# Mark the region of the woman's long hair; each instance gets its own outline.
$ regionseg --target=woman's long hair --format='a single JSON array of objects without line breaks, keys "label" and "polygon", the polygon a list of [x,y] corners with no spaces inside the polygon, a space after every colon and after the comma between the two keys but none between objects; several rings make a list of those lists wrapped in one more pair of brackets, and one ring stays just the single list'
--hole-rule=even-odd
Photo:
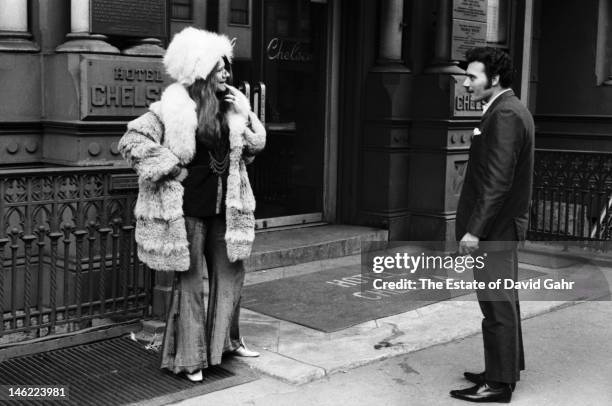
[{"label": "woman's long hair", "polygon": [[196,133],[196,139],[208,148],[213,150],[220,146],[224,134],[227,134],[227,124],[224,112],[226,109],[225,103],[220,100],[224,95],[217,95],[216,88],[218,83],[215,74],[215,68],[206,79],[198,79],[187,89],[191,98],[196,102],[197,109],[198,125]]}]

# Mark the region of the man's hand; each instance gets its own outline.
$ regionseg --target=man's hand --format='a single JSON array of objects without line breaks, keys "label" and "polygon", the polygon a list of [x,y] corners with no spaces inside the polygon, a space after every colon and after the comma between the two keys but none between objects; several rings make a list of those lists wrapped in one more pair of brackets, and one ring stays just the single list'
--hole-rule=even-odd
[{"label": "man's hand", "polygon": [[460,241],[459,246],[459,253],[465,255],[471,254],[473,252],[478,249],[479,243],[479,237],[478,237],[467,232]]}]

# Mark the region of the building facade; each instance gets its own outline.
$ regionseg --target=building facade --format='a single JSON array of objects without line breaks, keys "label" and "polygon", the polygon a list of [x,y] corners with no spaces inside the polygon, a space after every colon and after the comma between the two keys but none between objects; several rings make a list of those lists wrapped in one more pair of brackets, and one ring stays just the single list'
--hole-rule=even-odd
[{"label": "building facade", "polygon": [[5,315],[0,330],[5,342],[82,328],[95,319],[147,313],[151,303],[162,303],[171,281],[161,274],[154,279],[138,262],[134,254],[132,209],[137,189],[136,178],[120,157],[116,146],[127,121],[144,112],[169,83],[160,60],[172,34],[189,25],[224,33],[236,40],[233,70],[235,84],[247,93],[268,130],[268,146],[250,169],[258,205],[257,228],[287,227],[320,222],[365,225],[388,229],[391,240],[451,240],[454,236],[454,218],[474,126],[478,124],[482,108],[463,91],[461,62],[466,49],[476,45],[500,46],[512,55],[516,69],[514,90],[536,116],[538,157],[531,236],[607,237],[610,175],[610,131],[612,127],[611,12],[610,1],[466,0],[4,0],[0,3],[0,217],[0,313]]}]

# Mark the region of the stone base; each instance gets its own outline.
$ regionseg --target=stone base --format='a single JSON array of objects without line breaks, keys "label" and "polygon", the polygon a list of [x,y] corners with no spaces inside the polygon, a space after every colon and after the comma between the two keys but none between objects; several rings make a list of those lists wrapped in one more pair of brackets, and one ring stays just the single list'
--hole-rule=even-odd
[{"label": "stone base", "polygon": [[425,69],[423,73],[430,74],[447,74],[451,75],[460,74],[465,74],[465,71],[458,66],[458,62],[443,62],[439,63],[434,63]]},{"label": "stone base", "polygon": [[69,33],[66,37],[68,41],[57,47],[55,51],[58,53],[85,53],[108,54],[119,54],[120,50],[104,41],[108,38],[106,36],[97,34],[81,33]]},{"label": "stone base", "polygon": [[411,73],[411,71],[402,61],[392,60],[379,59],[374,67],[369,71],[372,72],[395,73]]},{"label": "stone base", "polygon": [[3,164],[21,164],[36,163],[40,162],[42,154],[42,147],[41,127],[39,123],[31,122],[27,122],[15,123],[5,122],[0,130],[0,161]]},{"label": "stone base", "polygon": [[13,52],[36,52],[40,51],[40,47],[35,43],[31,39],[31,34],[24,32],[0,31],[0,51]]},{"label": "stone base", "polygon": [[118,150],[118,141],[125,131],[125,124],[121,122],[81,122],[77,121],[53,122],[44,122],[44,130],[42,156],[43,162],[63,165],[76,166],[99,166],[121,164],[125,163]]},{"label": "stone base", "polygon": [[160,40],[155,38],[146,38],[141,40],[133,46],[122,51],[122,54],[126,55],[135,56],[164,57],[165,51]]},{"label": "stone base", "polygon": [[170,305],[170,301],[171,297],[172,287],[164,286],[160,286],[156,285],[153,290],[152,301],[152,315],[157,319],[161,320],[165,320]]},{"label": "stone base", "polygon": [[412,213],[409,229],[410,241],[455,241],[455,220],[454,215],[438,215],[422,213]]}]

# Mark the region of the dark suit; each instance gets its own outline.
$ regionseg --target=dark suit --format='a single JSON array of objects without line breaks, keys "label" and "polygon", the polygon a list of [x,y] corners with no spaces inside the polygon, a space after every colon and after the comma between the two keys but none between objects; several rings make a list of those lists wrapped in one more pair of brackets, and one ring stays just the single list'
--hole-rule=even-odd
[{"label": "dark suit", "polygon": [[[530,113],[510,90],[496,98],[483,116],[479,128],[481,134],[473,137],[469,155],[469,162],[456,214],[456,236],[459,241],[467,231],[481,239],[480,249],[475,255],[487,252],[486,269],[474,271],[475,280],[486,281],[509,278],[517,280],[518,266],[516,241],[525,239],[532,186],[534,150],[534,122]],[[487,380],[512,383],[519,379],[519,371],[524,368],[519,302],[516,290],[478,290],[477,294],[484,317],[482,325],[485,354],[485,376]]]}]

